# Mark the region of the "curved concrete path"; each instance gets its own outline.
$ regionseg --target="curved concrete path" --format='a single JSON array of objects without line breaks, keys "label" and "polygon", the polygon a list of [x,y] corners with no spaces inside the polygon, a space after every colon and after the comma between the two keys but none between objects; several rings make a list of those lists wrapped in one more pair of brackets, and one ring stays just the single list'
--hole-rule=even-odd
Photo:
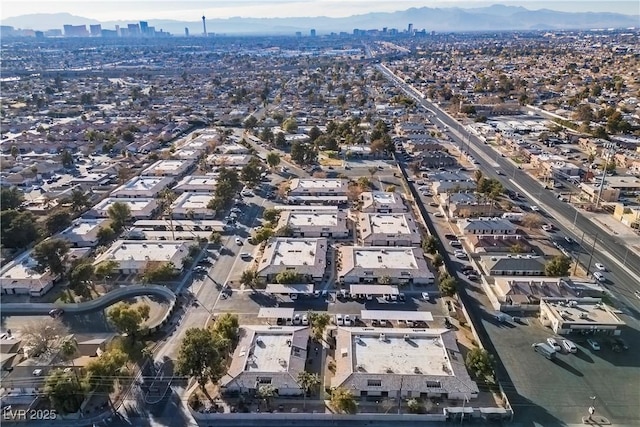
[{"label": "curved concrete path", "polygon": [[67,313],[79,314],[88,312],[92,312],[103,309],[122,300],[145,295],[157,296],[166,299],[170,302],[175,302],[176,296],[174,292],[164,286],[156,285],[132,285],[123,288],[119,288],[93,300],[80,303],[8,303],[0,304],[0,312],[2,316],[19,316],[42,315],[48,315],[51,310],[57,308],[61,308]]}]

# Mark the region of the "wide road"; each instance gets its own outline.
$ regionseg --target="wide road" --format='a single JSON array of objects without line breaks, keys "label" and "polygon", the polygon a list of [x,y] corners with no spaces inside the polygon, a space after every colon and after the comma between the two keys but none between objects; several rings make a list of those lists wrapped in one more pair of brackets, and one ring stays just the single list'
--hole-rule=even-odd
[{"label": "wide road", "polygon": [[[587,253],[589,253],[595,237],[597,236],[590,272],[594,271],[596,261],[607,266],[610,272],[606,273],[608,280],[606,284],[613,295],[625,303],[637,315],[640,311],[640,301],[634,296],[634,292],[640,289],[640,257],[626,247],[620,239],[607,233],[569,204],[561,201],[550,191],[544,190],[540,182],[517,168],[516,164],[510,160],[497,155],[495,151],[433,103],[421,98],[420,94],[412,87],[405,83],[383,66],[378,66],[380,71],[409,94],[421,105],[430,112],[430,121],[448,126],[450,130],[447,134],[461,147],[465,147],[472,154],[483,170],[484,175],[501,181],[505,187],[525,194],[536,205],[542,208],[549,222],[553,223],[558,229],[578,242],[582,241]],[[579,259],[586,265],[589,258],[584,256]],[[495,169],[500,169],[506,175],[498,175]]]}]

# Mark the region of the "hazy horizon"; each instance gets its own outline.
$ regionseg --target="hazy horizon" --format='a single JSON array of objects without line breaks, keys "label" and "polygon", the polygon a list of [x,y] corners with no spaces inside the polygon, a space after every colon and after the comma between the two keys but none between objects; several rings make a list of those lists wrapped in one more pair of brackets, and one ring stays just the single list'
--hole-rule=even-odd
[{"label": "hazy horizon", "polygon": [[234,17],[252,18],[329,17],[337,18],[376,12],[392,12],[405,10],[414,7],[458,7],[467,9],[494,5],[521,6],[531,10],[548,9],[564,12],[609,12],[635,16],[640,15],[640,2],[622,0],[613,2],[574,0],[567,0],[558,2],[544,1],[488,1],[484,0],[434,1],[400,0],[395,1],[381,0],[266,0],[262,1],[252,0],[220,1],[206,2],[193,0],[184,2],[168,1],[150,1],[140,0],[131,2],[118,0],[104,1],[89,0],[85,1],[58,1],[44,0],[32,2],[4,0],[0,12],[0,16],[2,20],[22,15],[46,13],[66,13],[98,21],[167,19],[189,21],[198,21],[203,14],[210,19],[222,19]]}]

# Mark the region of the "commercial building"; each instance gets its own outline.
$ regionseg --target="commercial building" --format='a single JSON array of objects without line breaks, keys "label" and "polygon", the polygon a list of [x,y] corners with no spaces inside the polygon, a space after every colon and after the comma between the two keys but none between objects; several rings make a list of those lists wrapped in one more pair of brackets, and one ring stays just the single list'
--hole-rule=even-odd
[{"label": "commercial building", "polygon": [[630,227],[636,229],[640,228],[640,205],[626,205],[622,203],[617,203],[614,210],[613,217],[617,220]]},{"label": "commercial building", "polygon": [[114,198],[110,197],[103,200],[91,208],[85,215],[88,218],[108,218],[108,209],[115,203],[123,203],[129,206],[131,213],[131,217],[134,219],[149,219],[155,216],[159,207],[156,199],[150,198]]},{"label": "commercial building", "polygon": [[349,390],[357,397],[365,398],[374,397],[400,399],[420,398],[424,399],[437,398],[469,401],[477,397],[479,392],[477,384],[471,379],[464,365],[464,358],[458,347],[454,331],[437,329],[403,329],[338,327],[336,340],[335,373],[331,383],[331,387],[341,387]]},{"label": "commercial building", "polygon": [[99,240],[98,237],[98,233],[101,227],[106,221],[105,219],[98,219],[78,218],[72,225],[61,232],[56,236],[65,240],[73,247],[93,247],[97,245]]},{"label": "commercial building", "polygon": [[133,178],[113,191],[110,195],[117,198],[156,198],[160,192],[172,184],[174,179],[167,177],[138,176]]},{"label": "commercial building", "polygon": [[308,238],[311,237],[326,237],[340,239],[348,237],[349,233],[346,222],[346,214],[342,211],[314,211],[290,210],[281,212],[278,224],[276,228],[278,229],[286,227],[292,231],[292,237]]},{"label": "commercial building", "polygon": [[416,223],[412,215],[408,213],[361,213],[357,215],[357,223],[358,243],[363,246],[412,246],[419,247],[421,243],[421,236]]},{"label": "commercial building", "polygon": [[604,333],[612,335],[618,335],[622,332],[620,330],[626,323],[619,318],[612,308],[597,298],[583,298],[579,299],[557,298],[544,298],[540,304],[540,319],[542,324],[551,328],[556,334],[589,333]]},{"label": "commercial building", "polygon": [[304,283],[311,281],[319,282],[323,278],[326,266],[327,244],[327,239],[323,238],[273,238],[268,241],[258,265],[257,272],[258,278],[267,283],[273,283],[276,276],[280,273],[286,271],[293,271],[305,277]]},{"label": "commercial building", "polygon": [[54,282],[57,278],[48,270],[43,273],[36,272],[38,264],[32,257],[32,251],[27,251],[20,255],[12,261],[2,266],[0,270],[0,287],[2,295],[28,295],[34,297],[40,297],[47,293],[53,286]]},{"label": "commercial building", "polygon": [[170,262],[174,265],[176,272],[180,272],[183,267],[183,262],[185,258],[189,256],[189,247],[184,241],[159,241],[131,240],[117,240],[109,249],[98,256],[93,265],[97,265],[104,261],[114,261],[119,265],[116,269],[117,273],[122,274],[143,274],[150,267]]},{"label": "commercial building", "polygon": [[499,209],[497,209],[491,201],[475,193],[457,192],[459,193],[447,193],[440,195],[441,204],[447,208],[450,217],[465,218],[484,217],[496,215],[500,213]]},{"label": "commercial building", "polygon": [[226,395],[255,394],[261,386],[271,386],[278,396],[297,396],[302,395],[303,391],[297,380],[299,373],[304,371],[307,358],[307,347],[309,335],[308,327],[255,325],[243,325],[239,330],[238,344],[234,353],[228,372],[219,381],[222,393]]},{"label": "commercial building", "polygon": [[159,160],[150,166],[140,174],[144,176],[158,176],[179,178],[185,175],[191,168],[194,162],[190,160]]},{"label": "commercial building", "polygon": [[183,193],[171,204],[170,208],[171,214],[174,219],[213,219],[215,216],[215,212],[207,207],[213,196],[212,194],[188,193]]},{"label": "commercial building", "polygon": [[405,284],[428,285],[434,283],[434,275],[429,269],[424,257],[422,249],[411,247],[365,247],[343,246],[338,249],[338,259],[337,264],[339,281],[346,284],[363,283],[396,284]]},{"label": "commercial building", "polygon": [[362,204],[361,211],[367,213],[401,213],[410,211],[404,203],[400,194],[401,193],[393,192],[371,191],[373,192],[363,192],[360,196],[360,200]]}]

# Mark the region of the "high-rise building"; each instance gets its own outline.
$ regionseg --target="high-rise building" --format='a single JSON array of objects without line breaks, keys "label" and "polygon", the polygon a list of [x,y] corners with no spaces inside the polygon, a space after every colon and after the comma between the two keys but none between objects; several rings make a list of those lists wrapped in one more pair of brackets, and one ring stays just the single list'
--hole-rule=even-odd
[{"label": "high-rise building", "polygon": [[185,37],[189,37],[189,28],[187,27],[184,28],[184,33]]},{"label": "high-rise building", "polygon": [[140,21],[139,23],[140,29],[141,34],[144,36],[148,35],[149,30],[148,32],[149,25],[148,27],[148,22],[144,21]]},{"label": "high-rise building", "polygon": [[129,24],[127,25],[128,31],[128,35],[132,37],[136,37],[140,35],[140,28],[139,24]]},{"label": "high-rise building", "polygon": [[203,33],[204,37],[207,37],[206,19],[206,18],[203,14],[202,18],[203,28]]},{"label": "high-rise building", "polygon": [[310,36],[312,37],[316,37],[316,31],[315,29],[311,29],[310,32]]},{"label": "high-rise building", "polygon": [[407,32],[411,34],[412,32],[413,34],[413,25],[414,24],[410,23],[409,22]]},{"label": "high-rise building", "polygon": [[64,33],[66,37],[85,37],[89,35],[89,33],[87,30],[86,25],[65,25],[63,26],[64,30]]},{"label": "high-rise building", "polygon": [[100,24],[96,24],[94,25],[90,25],[90,35],[93,37],[101,36],[102,29]]}]

